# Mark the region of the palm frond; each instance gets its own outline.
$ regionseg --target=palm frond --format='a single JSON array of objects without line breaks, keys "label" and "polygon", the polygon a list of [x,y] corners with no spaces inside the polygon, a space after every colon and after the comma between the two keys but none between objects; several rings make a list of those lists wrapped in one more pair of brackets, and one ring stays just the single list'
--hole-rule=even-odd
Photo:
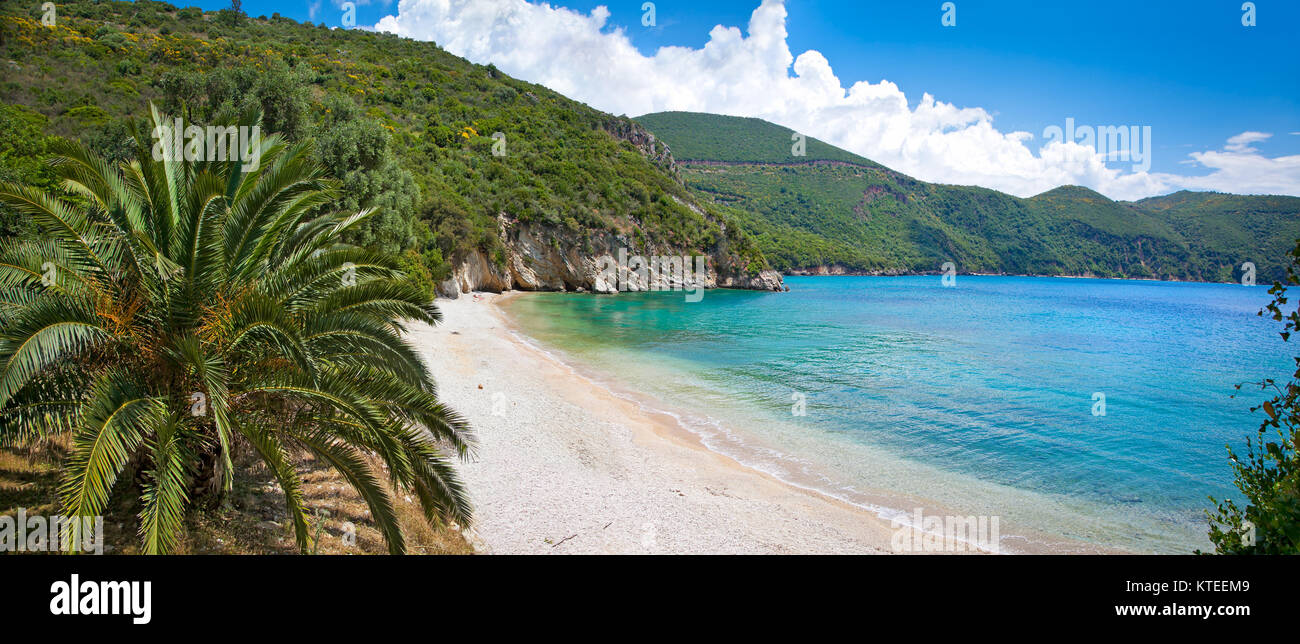
[{"label": "palm frond", "polygon": [[37,300],[16,316],[0,334],[0,408],[4,407],[13,394],[43,370],[61,360],[109,340],[112,336],[86,301],[72,298]]},{"label": "palm frond", "polygon": [[405,542],[392,501],[382,482],[375,475],[358,452],[344,442],[322,431],[304,431],[293,428],[287,428],[282,431],[307,448],[344,476],[365,500],[383,536],[391,554],[406,554]]},{"label": "palm frond", "polygon": [[187,443],[195,439],[185,431],[179,416],[173,415],[159,425],[156,435],[144,443],[150,451],[152,466],[147,470],[141,501],[139,533],[142,541],[142,551],[146,554],[164,554],[173,552],[180,536],[188,496],[187,491],[194,452]]},{"label": "palm frond", "polygon": [[[74,433],[71,454],[64,467],[66,476],[60,490],[65,514],[72,517],[92,517],[101,515],[113,486],[132,453],[141,445],[147,435],[154,434],[166,421],[166,403],[161,399],[142,393],[124,371],[115,370],[105,374],[97,381],[83,412],[81,424]],[[81,543],[80,535],[73,533],[71,543]],[[74,530],[80,529],[79,522],[73,521]]]},{"label": "palm frond", "polygon": [[256,450],[270,469],[285,495],[286,505],[295,529],[295,538],[301,552],[305,554],[311,550],[312,539],[303,501],[301,480],[290,462],[288,453],[283,444],[272,430],[250,423],[234,423],[237,430]]}]

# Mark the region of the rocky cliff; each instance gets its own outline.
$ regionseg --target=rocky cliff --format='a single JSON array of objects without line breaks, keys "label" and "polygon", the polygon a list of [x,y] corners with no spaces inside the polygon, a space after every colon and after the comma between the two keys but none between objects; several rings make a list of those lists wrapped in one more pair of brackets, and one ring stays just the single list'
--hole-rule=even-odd
[{"label": "rocky cliff", "polygon": [[[706,254],[681,253],[669,248],[657,248],[653,254],[640,254],[628,236],[613,233],[589,234],[578,237],[552,228],[518,222],[503,214],[499,218],[499,228],[506,251],[505,262],[499,263],[479,252],[472,252],[458,262],[452,276],[439,285],[439,295],[451,298],[472,291],[500,292],[510,290],[614,293],[620,291],[693,289],[696,282],[704,288],[731,288],[776,291],[785,289],[780,273],[767,269],[750,275],[728,251],[725,241]],[[656,275],[638,269],[635,258],[665,257],[682,258],[683,272],[665,271]],[[698,280],[682,280],[680,275],[692,273],[697,257],[703,257],[703,270]],[[620,258],[634,258],[620,264]],[[612,271],[618,281],[609,280]]]},{"label": "rocky cliff", "polygon": [[[451,277],[438,285],[439,296],[452,298],[471,291],[499,292],[513,290],[613,293],[623,291],[692,289],[697,285],[707,288],[730,288],[777,291],[786,290],[780,274],[772,270],[753,271],[731,250],[725,222],[715,221],[720,230],[719,241],[710,249],[691,251],[653,240],[637,242],[632,235],[609,231],[575,231],[520,221],[505,213],[497,215],[499,237],[505,249],[504,261],[495,260],[476,250],[456,260]],[[626,142],[678,182],[678,170],[669,147],[637,123],[625,118],[611,118],[602,128],[612,137]],[[657,272],[637,269],[636,258],[611,272],[611,262],[639,257],[646,263],[657,257],[681,259],[685,269],[701,268],[697,278],[694,270]],[[676,200],[700,215],[705,212],[697,203]]]}]

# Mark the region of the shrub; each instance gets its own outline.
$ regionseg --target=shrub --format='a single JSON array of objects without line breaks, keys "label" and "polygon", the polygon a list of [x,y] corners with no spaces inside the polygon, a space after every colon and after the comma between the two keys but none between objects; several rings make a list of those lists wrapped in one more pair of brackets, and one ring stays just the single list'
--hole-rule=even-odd
[{"label": "shrub", "polygon": [[[1257,383],[1261,389],[1274,395],[1251,411],[1263,411],[1265,415],[1254,440],[1248,439],[1244,460],[1229,445],[1228,449],[1236,486],[1245,497],[1245,508],[1230,499],[1216,504],[1218,508],[1210,515],[1210,539],[1219,554],[1300,554],[1300,458],[1297,453],[1297,434],[1300,430],[1300,357],[1296,357],[1297,369],[1286,384],[1280,384],[1269,378]],[[1290,262],[1284,284],[1276,281],[1269,291],[1275,297],[1261,313],[1285,324],[1280,334],[1285,342],[1300,329],[1300,312],[1294,306],[1288,307],[1287,289],[1300,283],[1296,270],[1300,263],[1300,240],[1289,254]]]}]

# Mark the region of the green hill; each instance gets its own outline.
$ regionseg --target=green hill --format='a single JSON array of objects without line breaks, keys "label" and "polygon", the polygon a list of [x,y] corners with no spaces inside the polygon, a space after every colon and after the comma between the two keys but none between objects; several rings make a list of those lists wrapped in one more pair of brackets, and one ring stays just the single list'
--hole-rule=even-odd
[{"label": "green hill", "polygon": [[815,161],[834,161],[876,166],[874,162],[813,138],[804,136],[804,156],[795,156],[792,149],[795,143],[793,130],[755,118],[731,117],[689,112],[664,112],[642,116],[635,119],[663,140],[671,141],[672,152],[678,162],[700,160],[735,162],[796,163]]},{"label": "green hill", "polygon": [[682,176],[693,189],[735,209],[772,265],[786,272],[836,272],[901,273],[938,271],[943,262],[953,261],[962,272],[1150,278],[1213,281],[1236,281],[1242,262],[1255,262],[1260,283],[1284,277],[1284,255],[1300,236],[1300,198],[1184,192],[1134,203],[1114,201],[1085,187],[1065,186],[1025,199],[982,188],[927,183],[809,138],[807,158],[795,160],[789,154],[789,130],[757,119],[669,111],[636,118],[668,146],[679,161]]},{"label": "green hill", "polygon": [[[0,83],[5,99],[0,109],[0,180],[49,183],[43,167],[50,137],[79,138],[107,156],[121,158],[131,125],[143,126],[150,102],[190,123],[211,123],[221,113],[261,110],[264,128],[297,140],[314,140],[319,160],[342,185],[343,209],[375,204],[382,210],[353,241],[403,253],[431,289],[471,263],[476,270],[464,280],[493,289],[513,273],[535,276],[540,288],[584,287],[583,276],[560,252],[582,256],[618,245],[641,254],[706,253],[720,274],[754,275],[767,264],[728,209],[696,197],[678,179],[666,150],[633,121],[603,113],[549,90],[449,54],[434,44],[361,30],[333,29],[280,17],[247,17],[228,10],[209,12],[147,0],[135,2],[78,0],[59,4],[57,26],[42,25],[40,3],[5,3],[0,9]],[[0,210],[0,235],[21,233],[25,224]],[[492,152],[497,132],[504,136],[503,156]],[[516,258],[525,246],[531,255]]]}]

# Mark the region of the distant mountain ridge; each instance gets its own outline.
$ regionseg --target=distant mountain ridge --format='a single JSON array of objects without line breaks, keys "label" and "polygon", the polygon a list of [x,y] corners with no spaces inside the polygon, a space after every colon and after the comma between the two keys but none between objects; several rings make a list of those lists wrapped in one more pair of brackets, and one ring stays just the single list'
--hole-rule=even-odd
[{"label": "distant mountain ridge", "polygon": [[792,130],[758,119],[685,112],[662,112],[635,118],[672,150],[682,176],[692,189],[736,210],[768,260],[783,273],[936,273],[944,262],[952,261],[960,272],[1141,278],[1226,282],[1241,280],[1243,263],[1253,263],[1259,284],[1281,279],[1285,274],[1284,254],[1300,239],[1300,198],[1183,192],[1131,202],[1115,201],[1083,186],[1062,186],[1025,199],[985,188],[934,184],[914,179],[870,160],[807,136],[804,156],[792,155]]},{"label": "distant mountain ridge", "polygon": [[[804,137],[805,155],[797,158],[792,153],[794,130],[756,118],[723,116],[699,113],[677,112],[665,112],[635,118],[662,140],[667,141],[677,162],[705,161],[781,163],[807,163],[817,161],[836,161],[873,167],[884,167],[865,158],[811,137]],[[695,117],[717,117],[708,119],[708,127],[701,129],[695,118],[679,118],[675,115]]]}]

